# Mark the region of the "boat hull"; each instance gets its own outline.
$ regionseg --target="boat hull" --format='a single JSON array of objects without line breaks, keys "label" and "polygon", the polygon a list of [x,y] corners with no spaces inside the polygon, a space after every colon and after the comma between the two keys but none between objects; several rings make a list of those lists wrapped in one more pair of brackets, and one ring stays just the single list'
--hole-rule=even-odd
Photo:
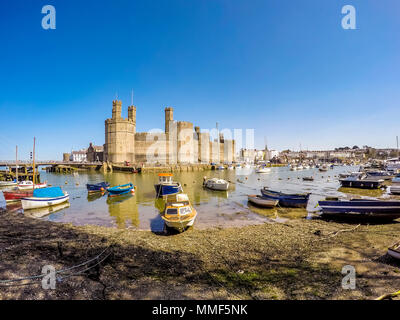
[{"label": "boat hull", "polygon": [[21,198],[22,208],[25,210],[41,208],[45,207],[54,206],[60,204],[69,200],[69,196],[67,192],[64,196],[52,198],[45,198],[31,197]]},{"label": "boat hull", "polygon": [[248,195],[248,201],[252,204],[260,207],[267,208],[271,208],[276,207],[277,203],[278,205],[279,200],[275,200],[267,199],[261,196],[257,195]]},{"label": "boat hull", "polygon": [[26,197],[30,197],[33,195],[33,191],[3,191],[3,194],[6,202],[12,202],[22,200],[20,199]]},{"label": "boat hull", "polygon": [[157,196],[157,197],[161,197],[171,195],[177,194],[183,191],[180,184],[178,183],[176,184],[156,184],[154,185]]},{"label": "boat hull", "polygon": [[211,190],[220,191],[227,191],[229,188],[229,184],[228,182],[224,183],[215,183],[212,181],[205,181],[207,182],[203,185],[207,188]]},{"label": "boat hull", "polygon": [[323,215],[351,218],[357,218],[380,219],[391,220],[395,219],[400,218],[400,201],[386,201],[352,200],[350,201],[319,201],[318,203],[321,208]]},{"label": "boat hull", "polygon": [[393,257],[393,258],[398,259],[400,260],[400,245],[398,242],[397,244],[389,248],[388,249],[388,254]]},{"label": "boat hull", "polygon": [[275,192],[270,190],[261,189],[262,196],[265,198],[272,200],[278,200],[280,206],[285,207],[303,208],[307,207],[309,196],[309,194],[303,194],[305,195],[297,194],[284,194],[279,192]]},{"label": "boat hull", "polygon": [[87,184],[87,189],[89,193],[96,192],[103,192],[107,190],[109,186],[109,184],[107,183],[100,183],[96,184]]},{"label": "boat hull", "polygon": [[187,228],[193,225],[197,216],[197,213],[193,218],[185,220],[174,220],[176,221],[169,220],[165,219],[167,218],[162,217],[164,221],[166,226],[170,228],[174,229],[180,232],[182,232]]},{"label": "boat hull", "polygon": [[371,189],[377,189],[381,187],[382,186],[382,182],[380,181],[374,181],[368,180],[370,181],[362,180],[356,180],[352,181],[344,180],[339,180],[340,183],[342,187],[352,188]]}]

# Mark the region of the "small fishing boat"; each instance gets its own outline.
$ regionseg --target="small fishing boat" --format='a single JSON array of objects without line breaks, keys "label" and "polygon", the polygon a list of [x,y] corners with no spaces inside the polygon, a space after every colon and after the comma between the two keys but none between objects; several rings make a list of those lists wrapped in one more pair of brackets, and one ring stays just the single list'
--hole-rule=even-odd
[{"label": "small fishing boat", "polygon": [[297,168],[297,170],[303,170],[304,168],[302,165],[298,165]]},{"label": "small fishing boat", "polygon": [[327,165],[323,165],[319,167],[319,171],[322,172],[327,172],[328,170],[328,166]]},{"label": "small fishing boat", "polygon": [[187,195],[182,193],[181,194],[171,195],[167,197],[164,211],[160,214],[165,223],[167,227],[169,227],[177,230],[182,233],[186,228],[193,225],[197,215],[197,211],[191,204]]},{"label": "small fishing boat", "polygon": [[256,168],[256,173],[267,173],[271,172],[271,168],[264,166],[260,166]]},{"label": "small fishing boat", "polygon": [[105,182],[99,182],[101,183],[91,184],[87,184],[86,186],[89,193],[96,192],[102,192],[106,191],[109,187],[110,186],[109,183]]},{"label": "small fishing boat", "polygon": [[291,165],[290,168],[291,171],[296,171],[297,170],[297,166],[295,165]]},{"label": "small fishing boat", "polygon": [[25,197],[21,198],[22,208],[25,210],[33,209],[52,206],[60,204],[69,200],[69,196],[67,192],[65,192],[59,187],[49,187],[47,188],[34,189],[32,197]]},{"label": "small fishing boat", "polygon": [[323,215],[327,215],[336,217],[353,218],[365,218],[384,219],[391,220],[400,218],[400,201],[388,200],[353,199],[349,200],[336,199],[332,200],[319,201],[318,205],[321,209]]},{"label": "small fishing boat", "polygon": [[229,170],[234,170],[234,167],[231,165],[230,165],[226,168]]},{"label": "small fishing boat", "polygon": [[236,169],[241,169],[242,168],[240,164],[237,164],[236,167]]},{"label": "small fishing boat", "polygon": [[388,248],[388,254],[394,258],[399,259],[400,261],[400,242],[395,243],[393,246],[392,246]]},{"label": "small fishing boat", "polygon": [[279,200],[279,205],[283,207],[303,207],[303,208],[307,207],[307,205],[309,198],[310,194],[309,193],[303,194],[288,194],[280,192],[270,190],[266,187],[262,188],[264,189],[261,189],[262,196],[268,199],[275,200]]},{"label": "small fishing boat", "polygon": [[0,181],[0,187],[4,187],[15,186],[19,183],[15,180],[11,181]]},{"label": "small fishing boat", "polygon": [[342,179],[347,178],[352,174],[350,173],[341,173],[338,175],[340,179],[341,177]]},{"label": "small fishing boat", "polygon": [[303,179],[302,177],[303,181],[314,181],[314,178],[312,177],[303,177]]},{"label": "small fishing boat", "polygon": [[381,187],[384,181],[385,180],[379,179],[381,180],[371,179],[367,178],[366,174],[361,172],[353,172],[349,177],[341,179],[339,179],[339,181],[342,187],[356,188],[369,189],[377,189]]},{"label": "small fishing boat", "polygon": [[31,181],[21,181],[17,186],[18,189],[21,190],[27,190],[36,189],[45,188],[47,187],[47,183],[46,182],[38,184],[35,184]]},{"label": "small fishing boat", "polygon": [[33,191],[25,190],[26,191],[14,190],[12,191],[3,191],[3,194],[6,202],[12,202],[22,200],[20,199],[26,197],[30,197],[33,195]]},{"label": "small fishing boat", "polygon": [[227,191],[229,187],[229,182],[223,179],[215,178],[207,179],[207,177],[204,177],[203,180],[203,186],[209,189],[219,191]]},{"label": "small fishing boat", "polygon": [[172,180],[173,174],[169,173],[161,173],[157,176],[159,177],[159,181],[158,183],[154,185],[156,193],[157,198],[169,195],[171,195],[179,193],[183,191],[182,188],[181,184]]},{"label": "small fishing boat", "polygon": [[308,165],[304,165],[303,168],[304,169],[306,170],[310,169],[310,166]]},{"label": "small fishing boat", "polygon": [[109,196],[116,196],[129,193],[129,192],[134,193],[134,187],[132,183],[127,183],[129,184],[120,185],[109,188],[107,190],[109,194]]},{"label": "small fishing boat", "polygon": [[225,170],[225,167],[221,165],[217,167],[216,170]]},{"label": "small fishing boat", "polygon": [[253,204],[260,207],[267,208],[272,208],[276,206],[278,204],[279,200],[276,200],[268,199],[260,195],[248,195],[248,201]]}]

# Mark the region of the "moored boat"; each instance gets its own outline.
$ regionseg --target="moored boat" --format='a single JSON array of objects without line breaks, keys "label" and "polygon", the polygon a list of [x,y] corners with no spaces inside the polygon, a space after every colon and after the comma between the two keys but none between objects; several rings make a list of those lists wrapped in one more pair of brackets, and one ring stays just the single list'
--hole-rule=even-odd
[{"label": "moored boat", "polygon": [[193,225],[197,215],[197,211],[191,204],[187,195],[182,193],[181,194],[171,195],[167,197],[164,211],[160,214],[165,223],[167,227],[169,227],[177,230],[182,233],[186,228]]},{"label": "moored boat", "polygon": [[384,181],[385,180],[379,179],[379,180],[367,178],[366,174],[361,172],[353,172],[349,177],[341,179],[339,179],[339,181],[342,187],[356,188],[369,189],[377,189],[381,187]]},{"label": "moored boat", "polygon": [[14,190],[12,191],[3,191],[3,195],[5,199],[6,202],[12,202],[21,200],[21,198],[33,196],[33,191],[25,190],[26,191]]},{"label": "moored boat", "polygon": [[388,254],[394,258],[395,258],[400,260],[400,242],[395,243],[395,244],[388,248]]},{"label": "moored boat", "polygon": [[314,178],[310,176],[311,177],[304,177],[302,178],[304,182],[305,181],[314,181]]},{"label": "moored boat", "polygon": [[183,191],[180,183],[172,180],[173,174],[169,173],[161,173],[157,176],[159,177],[159,181],[158,183],[154,185],[157,197],[161,197],[175,194],[179,193]]},{"label": "moored boat", "polygon": [[319,171],[322,172],[327,172],[328,170],[328,166],[327,165],[323,165],[319,167]]},{"label": "moored boat", "polygon": [[21,181],[17,186],[18,189],[21,190],[29,190],[36,189],[45,188],[47,187],[47,183],[46,182],[38,184],[35,184],[31,181]]},{"label": "moored boat", "polygon": [[127,183],[129,184],[120,185],[109,188],[107,190],[109,194],[109,196],[116,196],[126,194],[130,192],[133,193],[134,191],[134,187],[132,183]]},{"label": "moored boat", "polygon": [[318,204],[323,215],[347,218],[360,218],[383,219],[391,220],[400,218],[400,201],[388,200],[390,201],[384,200],[356,199],[346,200],[339,199],[335,200],[329,200],[319,201]]},{"label": "moored boat", "polygon": [[4,187],[15,186],[18,184],[17,180],[12,180],[14,181],[0,181],[0,187]]},{"label": "moored boat", "polygon": [[101,183],[91,184],[87,184],[86,186],[89,193],[96,192],[102,192],[106,191],[109,187],[110,186],[109,183],[105,182],[99,182]]},{"label": "moored boat", "polygon": [[303,207],[303,208],[307,207],[307,205],[309,198],[310,194],[309,193],[303,194],[288,194],[280,192],[270,190],[266,187],[264,187],[261,191],[263,197],[274,200],[279,200],[279,205],[283,207]]},{"label": "moored boat", "polygon": [[269,167],[263,166],[259,166],[258,168],[257,166],[256,173],[267,173],[271,172],[271,168]]},{"label": "moored boat", "polygon": [[22,208],[25,210],[33,209],[52,206],[60,204],[69,200],[69,196],[67,192],[65,192],[59,187],[50,187],[48,188],[34,189],[32,197],[25,197],[21,198]]},{"label": "moored boat", "polygon": [[276,206],[278,204],[279,200],[276,200],[268,199],[260,195],[248,195],[248,201],[253,204],[260,207],[267,208],[272,208]]},{"label": "moored boat", "polygon": [[386,180],[390,180],[395,177],[394,176],[392,173],[385,171],[368,171],[367,170],[366,175],[368,179],[374,179],[379,180],[381,179]]},{"label": "moored boat", "polygon": [[203,186],[209,189],[219,191],[227,191],[229,187],[229,182],[223,179],[215,178],[207,179],[207,177],[204,177],[203,180]]}]

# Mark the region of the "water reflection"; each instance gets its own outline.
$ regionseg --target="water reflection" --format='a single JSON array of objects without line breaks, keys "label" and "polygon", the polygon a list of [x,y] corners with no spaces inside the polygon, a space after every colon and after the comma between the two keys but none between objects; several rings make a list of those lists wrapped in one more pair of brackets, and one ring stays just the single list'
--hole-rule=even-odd
[{"label": "water reflection", "polygon": [[[342,190],[337,191],[340,186],[337,177],[339,173],[350,171],[357,171],[359,167],[336,167],[326,172],[320,172],[316,169],[297,171],[291,171],[286,167],[273,168],[269,174],[257,174],[252,169],[216,171],[182,172],[174,173],[174,179],[182,184],[184,192],[188,194],[191,202],[198,212],[194,228],[205,228],[219,226],[234,226],[258,223],[282,219],[305,218],[308,211],[312,211],[319,200],[326,196],[343,196]],[[158,180],[158,174],[147,174],[84,172],[69,175],[41,172],[42,178],[54,186],[60,186],[70,194],[70,206],[42,218],[44,219],[81,225],[90,224],[126,228],[131,227],[144,230],[163,231],[163,222],[159,214],[164,208],[163,199],[155,200],[155,192],[154,185]],[[257,208],[247,203],[247,194],[260,194],[260,189],[265,186],[277,191],[296,193],[301,192],[312,192],[307,210],[279,208],[271,209]],[[137,187],[134,195],[128,194],[110,198],[104,193],[87,194],[86,183],[98,183],[106,180],[112,186],[124,184],[131,182]],[[203,176],[221,178],[230,182],[229,191],[213,191],[203,187]],[[22,210],[19,203],[7,205],[7,210]],[[303,176],[312,176],[314,181],[302,181]],[[0,206],[5,206],[4,198],[0,191]]]}]

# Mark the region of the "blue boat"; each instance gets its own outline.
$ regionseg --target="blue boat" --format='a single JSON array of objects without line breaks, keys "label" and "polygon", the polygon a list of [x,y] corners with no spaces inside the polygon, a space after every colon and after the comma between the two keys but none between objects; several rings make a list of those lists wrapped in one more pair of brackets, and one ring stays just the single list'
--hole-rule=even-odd
[{"label": "blue boat", "polygon": [[132,192],[133,189],[134,191],[134,187],[132,183],[127,183],[129,184],[115,186],[115,187],[108,188],[109,197],[110,196],[115,196],[130,193],[128,192]]},{"label": "blue boat", "polygon": [[173,174],[169,173],[161,173],[157,176],[159,176],[159,181],[158,183],[154,185],[156,193],[157,198],[169,195],[177,194],[183,191],[180,183],[172,181]]},{"label": "blue boat", "polygon": [[400,218],[400,201],[392,200],[385,201],[387,200],[354,199],[348,200],[335,199],[333,200],[329,200],[319,201],[318,204],[321,209],[323,215],[324,215],[342,218],[369,218],[391,220]]},{"label": "blue boat", "polygon": [[109,183],[105,182],[100,182],[102,183],[92,184],[86,184],[88,192],[101,192],[106,191],[109,187],[110,186]]},{"label": "blue boat", "polygon": [[287,194],[280,192],[269,190],[268,188],[264,187],[261,191],[263,197],[268,199],[275,200],[279,200],[279,201],[278,205],[284,207],[294,207],[303,208],[307,207],[307,205],[309,198],[310,194],[309,193],[303,194]]}]

